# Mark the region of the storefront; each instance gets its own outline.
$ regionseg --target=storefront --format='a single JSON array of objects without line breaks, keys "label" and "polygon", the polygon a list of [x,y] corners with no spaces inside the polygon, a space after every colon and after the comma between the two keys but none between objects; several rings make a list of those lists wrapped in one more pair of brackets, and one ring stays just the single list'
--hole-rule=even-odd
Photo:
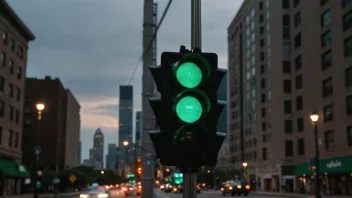
[{"label": "storefront", "polygon": [[[352,156],[346,156],[342,157],[338,157],[320,160],[320,170],[321,186],[321,190],[324,194],[331,195],[352,195]],[[307,193],[315,193],[315,171],[314,167],[310,167],[309,163],[304,163],[302,164],[298,164],[295,169],[294,174],[297,178],[296,188],[296,192]]]},{"label": "storefront", "polygon": [[6,160],[0,159],[0,197],[4,197],[14,195],[20,194],[21,192],[21,185],[22,185],[25,178],[30,178],[30,175],[27,168],[22,164],[17,162]]}]

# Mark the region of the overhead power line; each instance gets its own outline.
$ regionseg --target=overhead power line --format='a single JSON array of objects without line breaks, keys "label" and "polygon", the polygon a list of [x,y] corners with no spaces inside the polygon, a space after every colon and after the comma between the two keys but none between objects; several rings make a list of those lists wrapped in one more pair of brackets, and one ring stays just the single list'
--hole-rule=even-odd
[{"label": "overhead power line", "polygon": [[151,40],[150,41],[145,52],[142,52],[142,54],[139,59],[133,71],[129,81],[128,84],[129,85],[130,85],[135,74],[139,66],[147,52],[149,51],[152,45],[154,40],[156,39],[157,33],[166,15],[173,0],[169,0],[169,1],[164,11],[160,20],[157,25],[156,29]]}]

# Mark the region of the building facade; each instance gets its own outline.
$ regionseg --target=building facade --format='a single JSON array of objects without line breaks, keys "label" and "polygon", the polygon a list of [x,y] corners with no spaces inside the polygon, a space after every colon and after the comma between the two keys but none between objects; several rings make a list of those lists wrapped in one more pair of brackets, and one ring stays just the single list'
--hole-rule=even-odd
[{"label": "building facade", "polygon": [[80,163],[80,122],[80,105],[72,93],[69,89],[66,89],[67,106],[66,111],[66,129],[65,133],[66,133],[65,139],[66,137],[65,144],[66,148],[65,149],[65,158],[66,168],[70,168],[78,166]]},{"label": "building facade", "polygon": [[[0,3],[0,64],[0,196],[8,196],[18,194],[20,193],[21,185],[21,181],[23,177],[29,177],[30,175],[25,167],[21,164],[22,154],[22,143],[23,125],[22,127],[24,97],[28,47],[28,42],[35,39],[34,35],[31,32],[6,2],[2,0]],[[9,167],[17,171],[15,175],[10,173]]]},{"label": "building facade", "polygon": [[[136,111],[135,129],[135,143],[140,146],[141,146],[142,136],[142,126],[141,121],[142,121],[141,117],[142,113],[141,111]],[[142,153],[141,148],[137,148],[137,156],[140,157]]]},{"label": "building facade", "polygon": [[[47,76],[43,79],[31,78],[26,78],[26,86],[24,110],[24,120],[23,124],[24,128],[23,139],[23,162],[30,167],[34,168],[35,162],[33,159],[34,155],[33,148],[37,145],[41,146],[40,160],[42,167],[54,170],[57,168],[62,169],[76,167],[78,164],[78,154],[80,127],[80,106],[70,91],[64,88],[61,82],[58,78],[53,79],[49,76]],[[44,103],[45,107],[42,113],[42,118],[39,122],[37,118],[38,112],[37,114],[36,103]]]},{"label": "building facade", "polygon": [[116,144],[109,144],[108,147],[108,154],[106,156],[106,168],[109,169],[115,169],[116,159],[116,148],[117,148]]},{"label": "building facade", "polygon": [[[119,106],[119,132],[118,136],[119,142],[118,144],[119,148],[119,152],[118,156],[119,160],[123,163],[122,167],[129,165],[131,161],[130,157],[132,145],[131,147],[132,140],[133,124],[133,87],[128,85],[122,85],[120,86],[119,95],[120,99]],[[123,143],[124,141],[128,141],[130,145],[126,146]]]},{"label": "building facade", "polygon": [[93,147],[94,148],[90,149],[90,159],[95,159],[94,160],[99,162],[100,163],[100,167],[103,168],[104,166],[104,159],[103,161],[104,155],[104,136],[100,128],[99,128],[95,131],[93,139]]},{"label": "building facade", "polygon": [[315,155],[315,141],[313,125],[310,120],[309,116],[312,112],[316,111],[320,117],[318,123],[318,135],[322,172],[320,176],[325,187],[324,193],[331,194],[352,194],[351,164],[352,115],[352,70],[351,66],[352,46],[352,24],[351,20],[352,12],[352,1],[328,1],[312,0],[308,1],[270,0],[246,0],[243,4],[228,29],[229,77],[229,121],[231,162],[237,167],[241,167],[242,162],[248,162],[247,175],[254,189],[269,191],[298,192],[300,185],[314,190],[314,180],[309,164],[311,157]]}]

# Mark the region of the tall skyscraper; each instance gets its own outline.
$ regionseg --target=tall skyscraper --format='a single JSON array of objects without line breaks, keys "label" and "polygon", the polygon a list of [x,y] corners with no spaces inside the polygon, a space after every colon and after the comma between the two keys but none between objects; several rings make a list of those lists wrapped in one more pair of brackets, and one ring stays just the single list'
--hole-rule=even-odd
[{"label": "tall skyscraper", "polygon": [[109,144],[108,147],[108,154],[106,156],[106,168],[109,169],[115,169],[116,157],[116,144]]},{"label": "tall skyscraper", "polygon": [[[141,121],[142,121],[141,117],[142,113],[141,111],[136,111],[136,115],[135,128],[135,135],[136,141],[135,139],[136,144],[141,146],[142,130],[142,126]],[[138,146],[137,151],[137,156],[141,156],[142,152],[140,148]]]},{"label": "tall skyscraper", "polygon": [[240,168],[244,161],[248,162],[247,170],[249,179],[251,184],[258,184],[251,187],[267,191],[282,190],[281,186],[286,186],[285,191],[292,192],[299,191],[298,186],[304,185],[303,177],[310,177],[313,173],[309,167],[310,158],[315,155],[315,142],[314,128],[309,116],[315,110],[320,117],[317,124],[320,155],[321,179],[331,193],[338,192],[351,193],[347,186],[352,184],[340,185],[341,181],[335,181],[335,171],[341,175],[350,175],[350,170],[347,164],[352,161],[351,153],[352,141],[352,69],[351,65],[352,51],[352,34],[351,11],[352,1],[303,0],[246,0],[241,7],[228,29],[229,79],[229,99],[228,103],[231,155],[231,161],[234,167]]},{"label": "tall skyscraper", "polygon": [[93,147],[91,151],[92,157],[101,164],[101,167],[104,167],[104,159],[103,161],[104,155],[104,136],[100,128],[98,128],[95,133],[93,139]]},{"label": "tall skyscraper", "polygon": [[[119,106],[119,144],[118,143],[119,149],[119,161],[123,160],[124,164],[129,164],[130,160],[129,153],[128,153],[131,147],[132,140],[133,124],[133,87],[129,85],[122,85],[120,86],[119,95],[120,99]],[[124,146],[122,142],[127,141],[131,144],[128,146]]]}]

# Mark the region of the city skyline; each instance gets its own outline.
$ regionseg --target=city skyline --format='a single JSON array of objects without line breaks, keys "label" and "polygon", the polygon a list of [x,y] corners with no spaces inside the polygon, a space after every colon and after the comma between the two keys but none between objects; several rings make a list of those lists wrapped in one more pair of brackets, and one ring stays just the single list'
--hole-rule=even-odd
[{"label": "city skyline", "polygon": [[[105,144],[116,143],[118,127],[118,86],[127,84],[132,74],[134,68],[142,52],[143,1],[104,1],[85,3],[73,2],[33,0],[33,1],[12,0],[7,1],[23,21],[36,36],[36,40],[30,44],[29,48],[27,76],[42,78],[47,75],[58,77],[63,82],[64,86],[70,88],[78,100],[82,107],[81,113],[82,117],[81,129],[82,151],[82,159],[88,158],[89,150],[92,146],[91,138],[96,128],[101,128],[104,132],[107,142]],[[220,4],[210,1],[202,1],[203,35],[203,47],[205,51],[213,51],[219,53],[219,66],[227,69],[227,36],[226,29],[235,15],[242,1],[225,0]],[[159,58],[162,51],[178,51],[180,45],[190,46],[191,23],[190,9],[191,3],[187,0],[174,1],[158,33],[158,42],[157,53]],[[134,104],[134,111],[141,110],[141,65],[132,80],[135,95]],[[158,0],[159,20],[167,2]],[[124,18],[124,20],[116,20],[115,26],[106,22],[107,18]],[[179,24],[179,31],[175,34],[173,26]],[[88,10],[94,10],[94,20]],[[65,10],[65,15],[62,15],[61,10]],[[177,23],[179,20],[187,22],[183,23]],[[180,10],[185,14],[179,15]],[[106,145],[103,152],[107,152]],[[214,20],[219,17],[223,20]]]}]

